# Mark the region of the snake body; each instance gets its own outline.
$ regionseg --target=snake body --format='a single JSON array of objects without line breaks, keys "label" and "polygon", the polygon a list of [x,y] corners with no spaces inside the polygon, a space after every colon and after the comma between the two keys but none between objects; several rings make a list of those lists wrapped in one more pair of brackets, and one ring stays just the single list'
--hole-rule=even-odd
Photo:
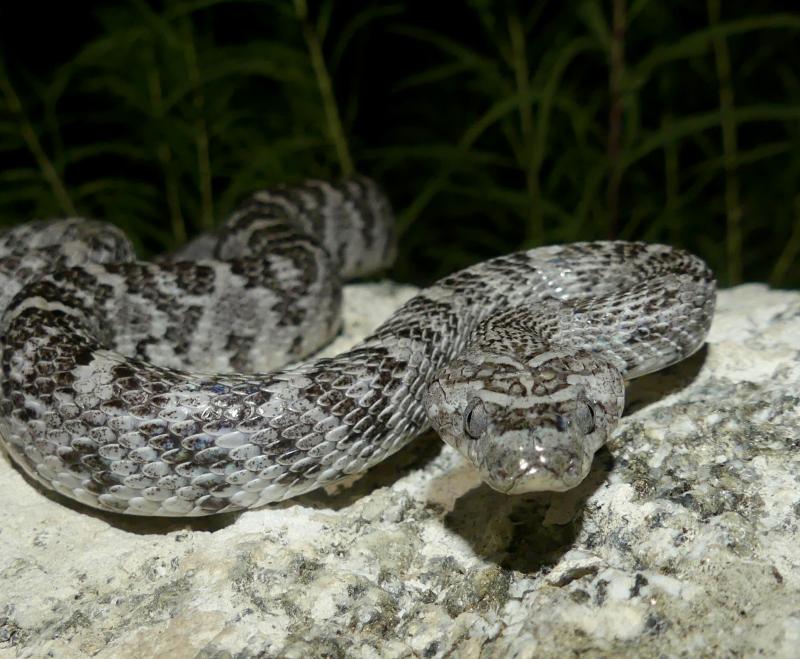
[{"label": "snake body", "polygon": [[371,180],[355,178],[336,185],[318,181],[257,193],[243,203],[217,233],[202,236],[177,253],[156,262],[138,262],[122,232],[106,225],[72,219],[27,224],[0,235],[1,332],[0,435],[10,457],[45,486],[90,506],[133,515],[202,515],[255,507],[292,497],[370,468],[431,426],[470,461],[493,488],[510,493],[573,487],[586,474],[591,458],[622,414],[624,381],[679,361],[702,346],[713,313],[715,281],[702,260],[671,247],[624,242],[594,242],[539,248],[494,258],[443,278],[414,297],[355,348],[331,358],[301,359],[339,331],[340,279],[364,274],[391,262],[394,248],[389,204]]}]

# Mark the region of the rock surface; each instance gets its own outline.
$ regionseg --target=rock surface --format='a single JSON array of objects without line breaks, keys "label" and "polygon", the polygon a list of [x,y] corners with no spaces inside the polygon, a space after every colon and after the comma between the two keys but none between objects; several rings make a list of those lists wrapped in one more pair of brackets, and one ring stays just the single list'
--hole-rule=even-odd
[{"label": "rock surface", "polygon": [[[707,348],[686,362],[632,384],[629,410],[608,448],[600,451],[588,480],[570,493],[505,497],[485,487],[455,453],[431,435],[421,438],[362,478],[330,494],[320,492],[271,509],[190,521],[127,518],[90,511],[37,489],[2,457],[0,468],[0,655],[27,657],[282,657],[601,656],[629,654],[640,656],[797,656],[800,636],[800,295],[749,285],[722,292]],[[348,333],[330,351],[339,351],[414,292],[409,288],[377,284],[348,288]],[[371,310],[368,320],[355,313],[356,307]]]}]

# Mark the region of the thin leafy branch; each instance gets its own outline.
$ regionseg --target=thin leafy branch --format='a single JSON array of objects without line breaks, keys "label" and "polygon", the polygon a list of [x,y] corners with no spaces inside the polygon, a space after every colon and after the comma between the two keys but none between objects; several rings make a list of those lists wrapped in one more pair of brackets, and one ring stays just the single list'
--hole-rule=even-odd
[{"label": "thin leafy branch", "polygon": [[[728,280],[732,284],[741,282],[742,272],[742,208],[740,202],[740,183],[736,165],[737,151],[737,127],[734,116],[734,96],[729,49],[725,37],[718,34],[713,37],[713,45],[718,83],[722,129],[723,157],[725,176],[725,198],[727,229],[726,236]],[[707,4],[710,23],[714,27],[721,21],[721,0],[708,0]]]},{"label": "thin leafy branch", "polygon": [[702,254],[727,284],[753,279],[800,287],[798,199],[800,127],[800,81],[793,66],[800,14],[709,0],[677,10],[665,0],[578,0],[575,4],[468,1],[454,22],[444,3],[339,3],[329,0],[173,0],[158,5],[132,0],[99,4],[92,11],[92,32],[59,63],[25,53],[23,37],[0,44],[0,58],[13,68],[0,78],[0,225],[76,211],[113,222],[129,232],[144,256],[171,249],[221,221],[244,196],[262,187],[310,176],[335,177],[360,171],[380,179],[394,202],[401,236],[399,258],[393,276],[422,283],[483,258],[537,244],[609,237],[671,242]]},{"label": "thin leafy branch", "polygon": [[39,168],[42,177],[49,185],[52,193],[59,205],[62,213],[72,216],[77,215],[77,211],[68,191],[58,171],[42,145],[37,132],[24,110],[22,102],[5,71],[5,66],[0,62],[0,86],[7,109],[18,128],[20,134]]},{"label": "thin leafy branch", "polygon": [[319,90],[325,111],[329,136],[335,147],[342,175],[346,177],[351,176],[354,172],[354,166],[345,135],[331,80],[323,54],[319,26],[315,27],[309,19],[307,5],[305,0],[294,0],[297,17],[300,22]]}]

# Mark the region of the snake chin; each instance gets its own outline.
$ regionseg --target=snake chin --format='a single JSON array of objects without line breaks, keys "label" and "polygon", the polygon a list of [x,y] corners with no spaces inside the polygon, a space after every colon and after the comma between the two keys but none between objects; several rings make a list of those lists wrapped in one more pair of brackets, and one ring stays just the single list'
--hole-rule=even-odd
[{"label": "snake chin", "polygon": [[576,487],[588,474],[592,461],[592,456],[579,448],[573,449],[561,448],[548,450],[536,443],[532,444],[532,449],[526,450],[520,443],[516,442],[511,450],[500,449],[489,453],[485,464],[481,470],[482,480],[494,490],[511,495],[548,491],[565,491]]}]

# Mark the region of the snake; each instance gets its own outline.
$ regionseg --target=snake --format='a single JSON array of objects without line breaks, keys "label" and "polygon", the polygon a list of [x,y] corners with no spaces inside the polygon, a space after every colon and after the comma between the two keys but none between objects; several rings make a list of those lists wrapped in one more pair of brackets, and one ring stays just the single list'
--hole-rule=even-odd
[{"label": "snake", "polygon": [[580,242],[539,247],[491,258],[446,276],[420,291],[356,346],[331,358],[313,354],[339,332],[342,282],[388,268],[397,250],[391,206],[385,194],[371,178],[353,177],[337,182],[310,180],[253,193],[219,226],[172,253],[147,261],[139,260],[124,232],[107,223],[76,218],[31,221],[0,233],[0,442],[13,462],[46,488],[99,510],[142,516],[198,516],[253,508],[285,500],[366,471],[430,428],[464,457],[492,489],[509,494],[567,490],[579,484],[623,414],[627,381],[683,360],[703,345],[713,315],[716,280],[701,258],[671,246],[622,241]]}]

